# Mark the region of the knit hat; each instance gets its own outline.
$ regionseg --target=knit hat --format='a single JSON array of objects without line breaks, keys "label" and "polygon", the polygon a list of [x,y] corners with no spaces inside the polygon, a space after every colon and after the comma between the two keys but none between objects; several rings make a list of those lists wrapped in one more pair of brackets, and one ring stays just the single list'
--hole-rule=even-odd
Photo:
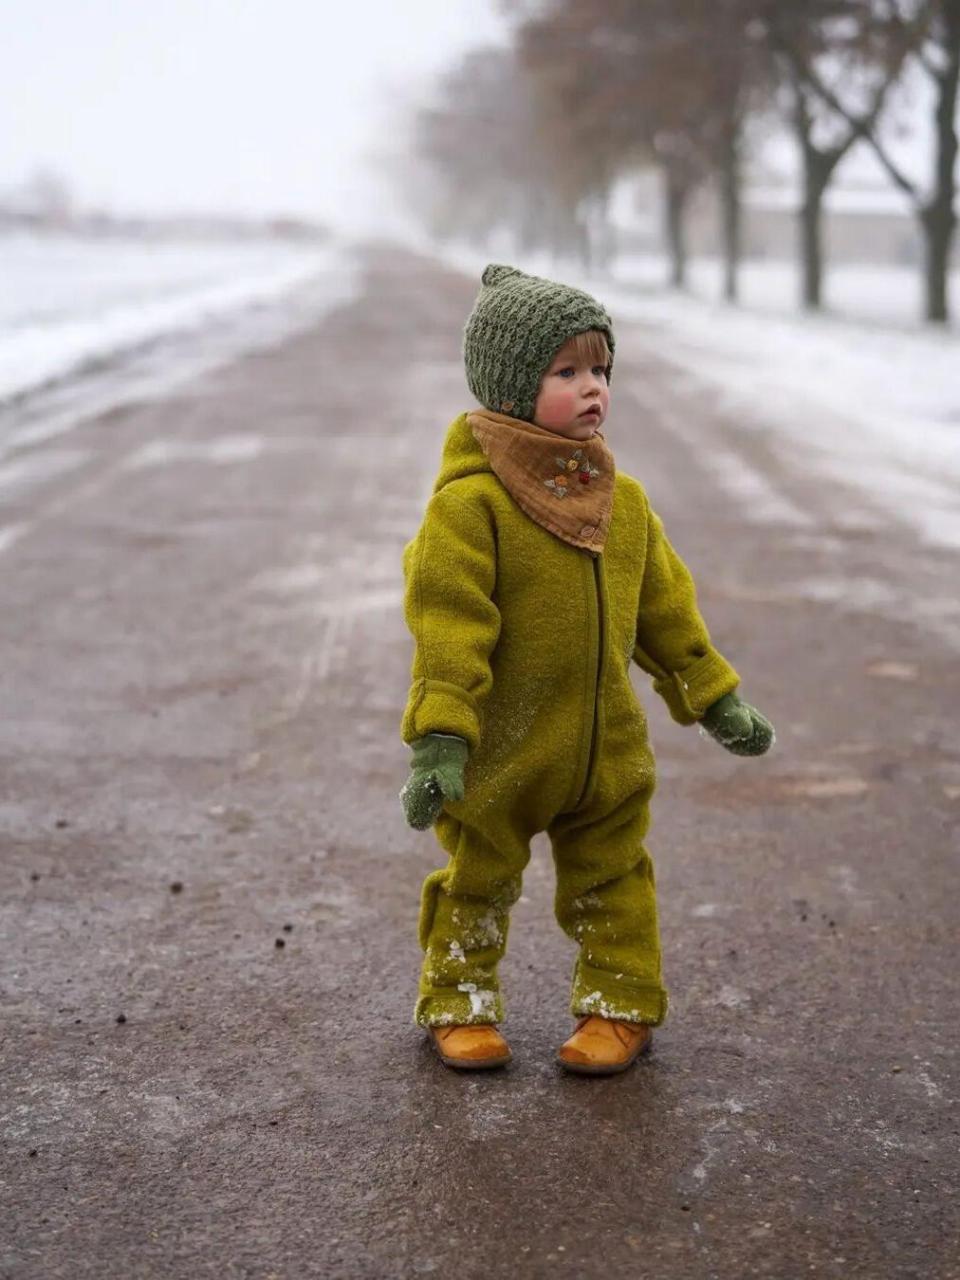
[{"label": "knit hat", "polygon": [[488,409],[531,422],[542,375],[561,346],[577,334],[593,329],[604,332],[611,356],[606,375],[611,376],[615,344],[611,318],[601,304],[585,291],[523,272],[511,266],[491,263],[483,269],[481,289],[464,329],[463,354],[468,386],[476,398]]}]

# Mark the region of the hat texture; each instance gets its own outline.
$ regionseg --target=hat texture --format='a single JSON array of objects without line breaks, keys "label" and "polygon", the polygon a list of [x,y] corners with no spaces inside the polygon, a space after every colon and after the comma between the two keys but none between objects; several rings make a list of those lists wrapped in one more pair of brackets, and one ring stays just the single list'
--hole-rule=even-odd
[{"label": "hat texture", "polygon": [[485,408],[531,422],[542,375],[561,346],[576,334],[594,329],[604,332],[611,355],[607,378],[611,375],[615,345],[612,321],[604,307],[589,294],[576,288],[525,273],[509,265],[489,263],[481,275],[481,288],[464,329],[463,352],[467,380],[470,390]]}]

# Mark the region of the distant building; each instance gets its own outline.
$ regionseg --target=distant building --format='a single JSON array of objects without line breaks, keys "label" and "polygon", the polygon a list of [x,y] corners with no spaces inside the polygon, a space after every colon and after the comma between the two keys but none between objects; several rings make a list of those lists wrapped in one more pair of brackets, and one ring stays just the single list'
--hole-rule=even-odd
[{"label": "distant building", "polygon": [[74,208],[71,190],[66,180],[53,170],[38,169],[24,182],[15,188],[0,191],[0,225],[4,222],[24,224],[55,228],[69,224]]},{"label": "distant building", "polygon": [[[885,263],[895,265],[916,265],[922,261],[923,243],[917,220],[899,193],[892,188],[834,185],[827,190],[823,202],[822,217],[824,251],[828,261]],[[800,195],[787,186],[751,186],[745,188],[743,214],[743,252],[753,258],[787,259],[796,256],[800,231]],[[714,193],[705,189],[692,204],[689,231],[691,253],[711,254],[720,252],[720,213]]]},{"label": "distant building", "polygon": [[[870,158],[869,150],[863,147],[842,165],[835,182],[828,188],[823,201],[823,242],[827,262],[868,262],[913,266],[923,262],[923,238],[911,204]],[[782,134],[757,158],[744,183],[742,219],[742,244],[745,257],[790,260],[798,255],[800,195],[793,145]],[[609,213],[620,252],[664,253],[662,175],[653,167],[621,181],[610,202]],[[693,256],[721,253],[721,217],[714,183],[699,189],[690,200],[686,225],[688,252]],[[954,240],[954,260],[960,267],[960,234]]]}]

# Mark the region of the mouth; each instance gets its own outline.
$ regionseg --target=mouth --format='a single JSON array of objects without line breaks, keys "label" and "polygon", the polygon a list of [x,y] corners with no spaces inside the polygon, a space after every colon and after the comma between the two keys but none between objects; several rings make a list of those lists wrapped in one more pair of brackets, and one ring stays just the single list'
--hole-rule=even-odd
[{"label": "mouth", "polygon": [[598,407],[592,407],[584,411],[579,416],[582,418],[592,418],[599,419],[600,415],[600,411]]}]

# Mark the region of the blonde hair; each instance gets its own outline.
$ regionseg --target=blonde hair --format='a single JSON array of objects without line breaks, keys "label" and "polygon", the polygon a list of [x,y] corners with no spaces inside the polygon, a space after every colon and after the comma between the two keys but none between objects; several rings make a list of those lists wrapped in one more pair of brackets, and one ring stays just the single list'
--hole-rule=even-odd
[{"label": "blonde hair", "polygon": [[[564,343],[557,351],[569,346],[571,353],[571,358],[579,363],[588,363],[592,365],[602,364],[608,371],[610,366],[612,358],[606,338],[602,331],[596,329],[592,329],[577,334]],[[557,359],[557,352],[552,359]]]}]

